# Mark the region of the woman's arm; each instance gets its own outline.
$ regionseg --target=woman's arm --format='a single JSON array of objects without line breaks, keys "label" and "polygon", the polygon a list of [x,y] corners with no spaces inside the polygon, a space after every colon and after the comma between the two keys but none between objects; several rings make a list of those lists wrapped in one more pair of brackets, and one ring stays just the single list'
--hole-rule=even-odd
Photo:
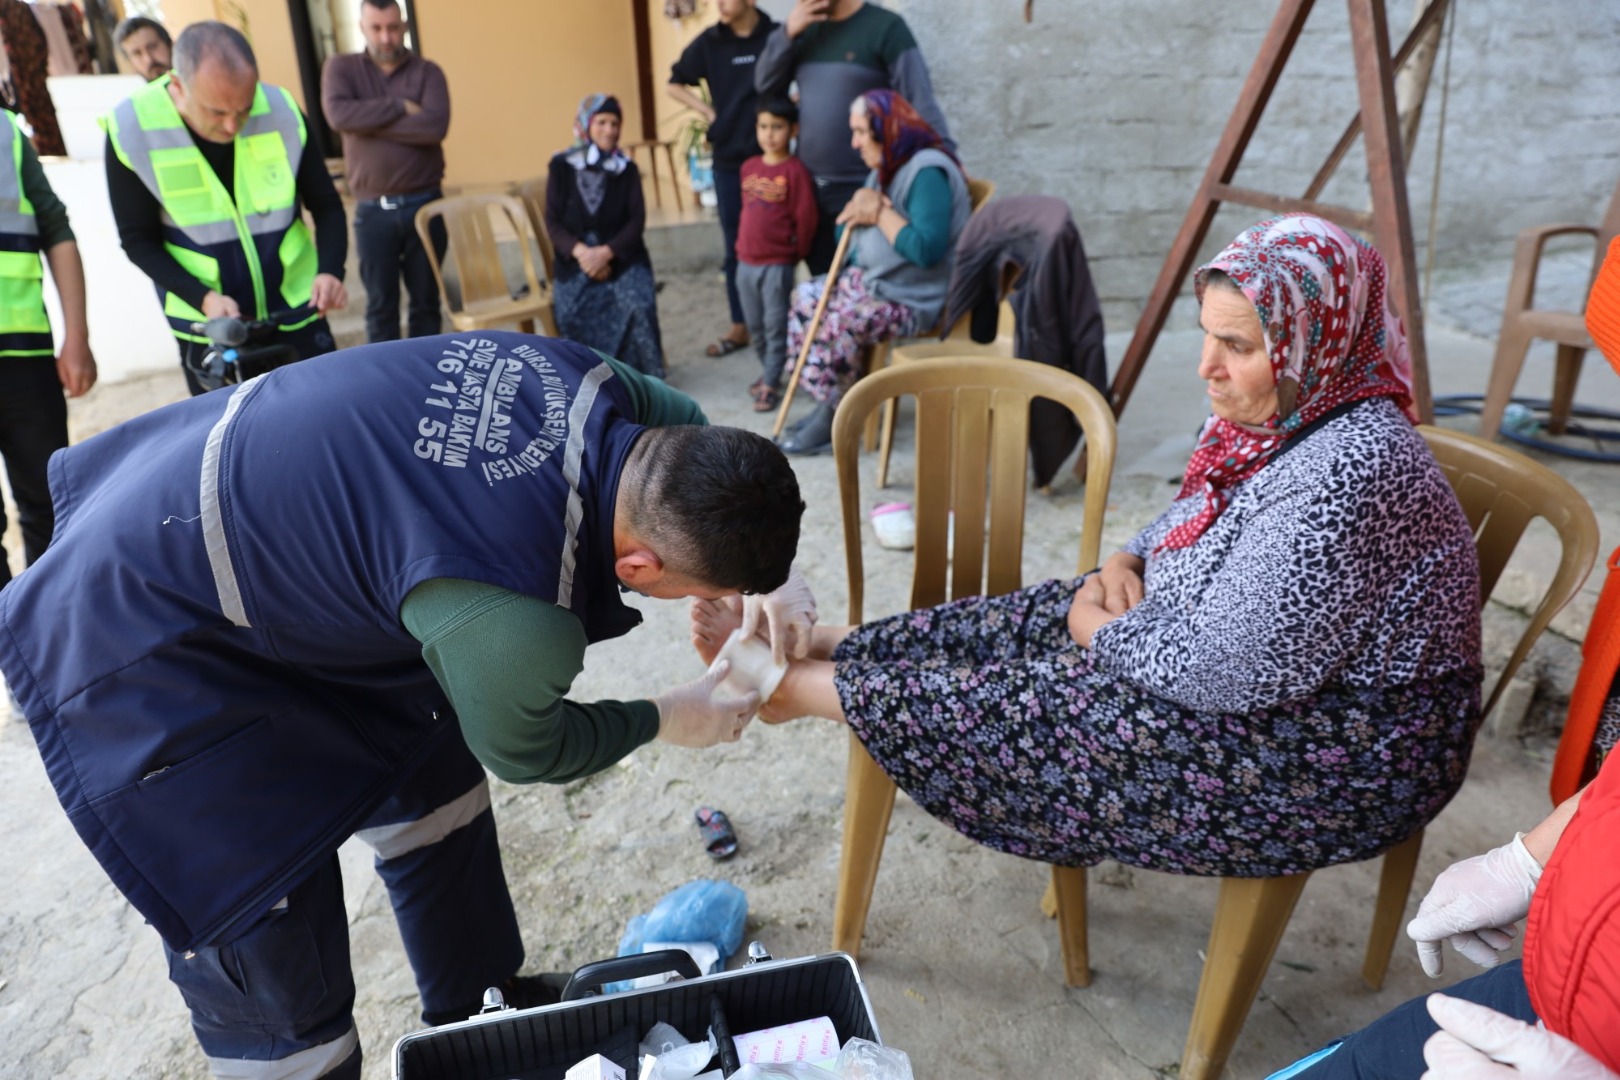
[{"label": "woman's arm", "polygon": [[950,232],[953,204],[951,186],[943,168],[928,167],[921,170],[915,178],[907,195],[903,214],[889,204],[876,222],[879,228],[901,256],[917,266],[930,267],[937,264],[949,254],[951,243]]},{"label": "woman's arm", "polygon": [[[1328,451],[1332,456],[1290,474],[1287,487],[1274,483],[1247,515],[1219,564],[1207,569],[1207,584],[1185,602],[1169,602],[1151,589],[1141,604],[1095,631],[1091,646],[1103,666],[1187,707],[1209,711],[1249,712],[1315,693],[1338,674],[1348,657],[1366,646],[1393,589],[1402,589],[1408,606],[1431,608],[1433,622],[1466,617],[1457,605],[1474,604],[1464,579],[1471,560],[1459,546],[1472,540],[1452,530],[1453,516],[1435,507],[1443,481],[1393,464],[1381,455],[1348,459],[1332,442],[1319,448],[1301,446],[1295,454]],[[1199,559],[1196,547],[1164,558]],[[1432,521],[1434,535],[1422,535]]]},{"label": "woman's arm", "polygon": [[554,250],[558,258],[577,261],[574,250],[579,241],[562,223],[567,209],[569,194],[573,184],[572,169],[559,157],[553,158],[549,166],[544,215],[544,224],[551,238]]},{"label": "woman's arm", "polygon": [[629,163],[619,179],[628,186],[628,194],[625,220],[606,244],[612,251],[614,260],[621,264],[632,261],[644,248],[645,212],[644,196],[638,170],[634,163]]}]

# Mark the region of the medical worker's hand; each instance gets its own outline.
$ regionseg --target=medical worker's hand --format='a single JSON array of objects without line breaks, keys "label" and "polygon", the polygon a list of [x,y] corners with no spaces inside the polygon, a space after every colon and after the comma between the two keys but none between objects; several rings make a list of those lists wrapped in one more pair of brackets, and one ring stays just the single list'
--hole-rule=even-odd
[{"label": "medical worker's hand", "polygon": [[1499,953],[1511,948],[1515,924],[1528,914],[1531,896],[1543,869],[1524,846],[1522,833],[1508,844],[1455,864],[1443,871],[1422,901],[1417,916],[1408,924],[1407,933],[1416,943],[1422,967],[1430,977],[1437,977],[1442,971],[1441,943],[1448,940],[1458,952],[1482,967],[1492,967],[1500,961]]},{"label": "medical worker's hand", "polygon": [[730,661],[723,660],[701,678],[665,692],[654,699],[659,713],[658,739],[672,744],[692,748],[707,748],[722,742],[736,742],[761,705],[757,691],[738,697],[722,693],[717,699],[713,690],[729,671]]},{"label": "medical worker's hand", "polygon": [[812,630],[817,618],[817,606],[812,592],[797,568],[792,568],[784,584],[770,594],[744,596],[742,633],[745,638],[758,633],[763,618],[776,665],[785,664],[789,658],[801,659],[807,655],[810,646]]},{"label": "medical worker's hand", "polygon": [[1620,1080],[1615,1073],[1574,1043],[1539,1026],[1527,1024],[1486,1007],[1442,994],[1431,994],[1426,1003],[1429,1013],[1442,1029],[1427,1040],[1423,1052],[1428,1068],[1422,1080]]}]

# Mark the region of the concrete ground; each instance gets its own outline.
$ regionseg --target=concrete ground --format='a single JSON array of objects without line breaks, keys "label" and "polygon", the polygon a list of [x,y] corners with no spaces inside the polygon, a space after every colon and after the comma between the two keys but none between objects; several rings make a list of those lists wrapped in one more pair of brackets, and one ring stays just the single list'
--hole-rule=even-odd
[{"label": "concrete ground", "polygon": [[[860,962],[884,1041],[910,1053],[918,1078],[1174,1077],[1193,1003],[1216,885],[1104,864],[1090,875],[1092,984],[1084,990],[1065,989],[1055,926],[1038,913],[1047,868],[974,846],[900,797],[895,812]],[[509,880],[529,948],[528,970],[563,970],[612,954],[626,921],[682,882],[710,876],[735,882],[750,898],[749,935],[781,958],[827,951],[838,857],[847,734],[829,721],[802,720],[774,729],[755,724],[740,743],[701,752],[650,744],[600,775],[561,787],[493,785]],[[0,1041],[7,1076],[197,1078],[206,1075],[178,995],[167,983],[158,942],[82,848],[55,802],[25,724],[0,721],[0,850],[11,867],[0,890]],[[1402,941],[1382,992],[1368,992],[1358,976],[1378,868],[1371,863],[1324,870],[1307,886],[1229,1066],[1229,1078],[1257,1078],[1432,987]],[[1412,904],[1444,865],[1498,844],[1544,815],[1551,737],[1535,730],[1567,694],[1596,587],[1592,582],[1531,657],[1504,732],[1480,738],[1468,784],[1429,830]],[[1166,333],[1120,425],[1121,452],[1109,503],[1104,550],[1118,544],[1168,502],[1205,405],[1194,372],[1198,334]],[[392,1042],[418,1026],[415,994],[385,894],[361,851],[345,849],[345,877],[367,1077],[388,1077]],[[673,384],[696,396],[714,421],[767,430],[767,420],[750,413],[744,388],[756,371],[750,352],[712,361],[701,350],[722,326],[723,297],[714,273],[665,273],[660,301]],[[644,602],[648,626],[593,650],[573,693],[581,699],[643,697],[702,670],[686,641],[684,604]],[[1428,343],[1436,393],[1479,393],[1491,359],[1493,269],[1441,280]],[[846,598],[833,462],[825,457],[795,462],[808,505],[800,560],[829,620],[842,621]],[[1075,570],[1082,492],[1067,476],[1050,496],[1030,495],[1026,581]],[[1556,542],[1540,533],[1527,538],[1487,615],[1488,650],[1500,663],[1524,619],[1521,611],[1556,564]],[[72,408],[76,439],[184,393],[177,370],[99,388]],[[1547,457],[1599,510],[1605,554],[1620,542],[1620,471]],[[869,617],[900,609],[910,557],[868,545]],[[720,865],[705,858],[690,813],[703,802],[724,807],[737,825],[742,850]],[[1596,361],[1581,390],[1582,402],[1620,409],[1620,382]],[[1540,396],[1550,384],[1550,357],[1534,356],[1520,392]],[[910,475],[909,418],[902,422],[894,486],[903,492]],[[1471,974],[1464,961],[1448,955],[1444,983]],[[1114,333],[1108,347],[1117,362],[1129,334]],[[356,339],[354,315],[338,324],[342,340]]]}]

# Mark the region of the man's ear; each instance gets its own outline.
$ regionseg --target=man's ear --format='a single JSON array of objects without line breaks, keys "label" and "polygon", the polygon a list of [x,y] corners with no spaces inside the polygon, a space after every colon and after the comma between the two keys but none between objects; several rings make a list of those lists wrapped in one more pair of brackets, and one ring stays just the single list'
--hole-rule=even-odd
[{"label": "man's ear", "polygon": [[666,571],[661,559],[652,551],[644,547],[636,546],[618,556],[615,563],[615,573],[620,580],[632,588],[641,591],[655,585],[665,577]]}]

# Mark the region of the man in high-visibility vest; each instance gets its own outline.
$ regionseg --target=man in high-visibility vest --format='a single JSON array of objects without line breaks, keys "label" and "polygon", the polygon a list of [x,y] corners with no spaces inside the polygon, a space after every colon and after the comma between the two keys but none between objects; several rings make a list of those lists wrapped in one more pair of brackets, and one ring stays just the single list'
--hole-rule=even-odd
[{"label": "man in high-visibility vest", "polygon": [[[89,347],[82,262],[65,208],[48,184],[35,151],[10,111],[2,114],[0,140],[0,456],[4,459],[23,540],[25,564],[33,564],[51,541],[55,518],[47,484],[47,463],[52,453],[68,444],[67,413],[63,390],[73,397],[86,393],[96,380],[96,366]],[[57,355],[43,297],[41,253],[49,263],[64,311],[64,344]],[[6,553],[0,549],[0,589],[12,579]],[[5,530],[4,505],[0,502],[0,533]]]},{"label": "man in high-visibility vest", "polygon": [[[287,345],[302,359],[333,350],[334,342],[324,314],[348,301],[342,278],[347,249],[347,228],[342,204],[319,153],[310,148],[306,120],[286,90],[259,82],[253,50],[238,31],[217,21],[189,25],[174,43],[174,70],[133,95],[104,118],[109,196],[125,253],[157,286],[193,395],[208,388],[198,377],[210,344],[198,325],[213,317],[238,317],[260,325],[267,344]],[[302,217],[306,207],[315,221],[313,239]]]}]

